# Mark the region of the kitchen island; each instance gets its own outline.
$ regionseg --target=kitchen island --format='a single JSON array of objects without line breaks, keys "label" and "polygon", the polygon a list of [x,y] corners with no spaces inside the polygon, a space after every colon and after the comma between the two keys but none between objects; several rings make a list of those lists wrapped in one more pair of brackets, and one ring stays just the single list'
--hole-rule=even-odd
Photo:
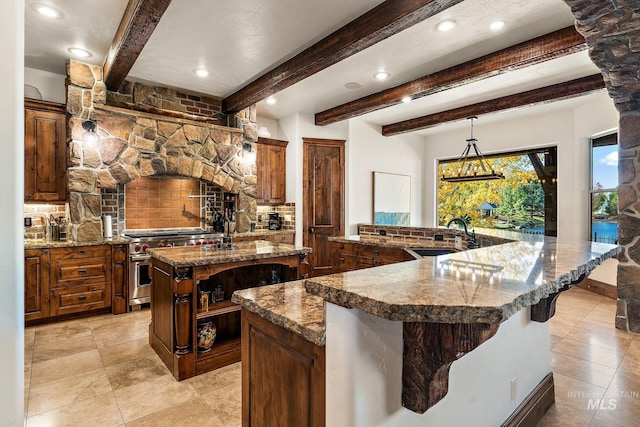
[{"label": "kitchen island", "polygon": [[[325,301],[323,350],[326,425],[374,426],[469,425],[485,426],[514,425],[525,418],[529,422],[542,415],[555,400],[550,360],[548,319],[552,316],[557,295],[580,281],[601,262],[619,253],[618,246],[588,242],[561,242],[551,237],[541,237],[531,241],[515,242],[435,257],[309,279],[304,282],[306,292]],[[246,289],[233,296],[245,309],[265,320],[282,316],[282,307],[273,307],[273,299]],[[245,388],[244,418],[258,416],[269,419],[269,413],[255,413],[261,398],[256,388]],[[243,384],[251,384],[251,372],[244,371],[244,366],[255,366],[250,359],[243,362]],[[295,330],[280,319],[279,324],[290,333]]]},{"label": "kitchen island", "polygon": [[[218,249],[209,245],[182,247],[156,248],[148,250],[152,257],[151,320],[149,332],[150,344],[178,381],[236,362],[240,360],[240,307],[229,299],[235,290],[294,280],[305,277],[307,264],[305,258],[310,249],[266,241],[236,243],[232,249]],[[213,345],[202,346],[202,338],[206,335],[211,342],[212,330],[214,339]]]}]

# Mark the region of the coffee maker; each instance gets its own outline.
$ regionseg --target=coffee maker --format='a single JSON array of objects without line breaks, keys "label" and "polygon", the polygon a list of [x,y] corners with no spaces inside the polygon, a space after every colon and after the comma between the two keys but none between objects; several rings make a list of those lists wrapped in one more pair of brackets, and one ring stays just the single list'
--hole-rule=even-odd
[{"label": "coffee maker", "polygon": [[282,222],[280,216],[277,212],[271,212],[267,215],[269,216],[268,225],[268,229],[271,230],[280,230],[282,227]]}]

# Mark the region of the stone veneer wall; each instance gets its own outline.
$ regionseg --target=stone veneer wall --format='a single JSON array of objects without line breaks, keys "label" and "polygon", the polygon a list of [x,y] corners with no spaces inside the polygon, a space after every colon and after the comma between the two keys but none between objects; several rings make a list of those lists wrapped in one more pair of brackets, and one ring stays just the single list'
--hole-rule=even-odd
[{"label": "stone veneer wall", "polygon": [[619,183],[618,187],[619,207],[618,223],[619,227],[619,241],[624,253],[619,256],[617,280],[618,301],[616,319],[616,328],[640,334],[640,70],[640,3],[636,0],[565,0],[577,19],[576,28],[586,39],[592,61],[601,69],[608,91],[620,113],[619,132]]},{"label": "stone veneer wall", "polygon": [[[102,67],[71,61],[67,63],[67,101],[69,146],[67,171],[71,222],[69,238],[78,241],[90,241],[102,238],[102,189],[116,190],[121,185],[143,176],[178,176],[198,179],[211,184],[225,191],[238,194],[235,220],[237,232],[249,231],[251,222],[256,220],[256,165],[244,159],[243,143],[251,143],[253,151],[257,140],[256,109],[254,105],[236,114],[234,128],[114,107],[107,104],[108,94],[103,80]],[[98,147],[85,147],[82,141],[83,130],[82,123],[88,119],[96,120],[100,141]],[[156,88],[151,96],[160,93],[170,95],[174,93]]]}]

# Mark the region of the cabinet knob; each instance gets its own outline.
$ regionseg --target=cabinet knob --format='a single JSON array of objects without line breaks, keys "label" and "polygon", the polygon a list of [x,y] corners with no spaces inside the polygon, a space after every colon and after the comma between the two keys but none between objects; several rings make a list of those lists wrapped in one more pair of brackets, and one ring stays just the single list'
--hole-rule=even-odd
[{"label": "cabinet knob", "polygon": [[378,250],[374,250],[374,255],[380,255],[380,251]]},{"label": "cabinet knob", "polygon": [[86,298],[86,295],[79,295],[78,298],[78,300],[86,300],[87,296]]},{"label": "cabinet knob", "polygon": [[81,275],[83,275],[87,273],[87,270],[85,269],[80,269],[82,270],[78,270],[78,274]]},{"label": "cabinet knob", "polygon": [[340,249],[344,249],[344,244],[340,244]]},{"label": "cabinet knob", "polygon": [[87,253],[87,251],[85,250],[80,250],[79,249],[78,254],[83,255]]}]

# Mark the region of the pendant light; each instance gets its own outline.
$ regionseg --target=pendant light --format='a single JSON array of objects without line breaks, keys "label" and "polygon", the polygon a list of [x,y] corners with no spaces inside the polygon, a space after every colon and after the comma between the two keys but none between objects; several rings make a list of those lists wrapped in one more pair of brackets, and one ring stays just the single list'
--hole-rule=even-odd
[{"label": "pendant light", "polygon": [[[444,172],[440,181],[451,182],[462,182],[503,179],[505,178],[503,173],[495,171],[492,165],[489,164],[480,151],[477,145],[477,140],[473,135],[473,121],[478,117],[470,117],[471,127],[471,134],[470,138],[466,140],[467,144],[461,155],[456,162],[459,165],[454,172],[447,177]],[[472,147],[477,157],[469,159],[469,155]]]}]

